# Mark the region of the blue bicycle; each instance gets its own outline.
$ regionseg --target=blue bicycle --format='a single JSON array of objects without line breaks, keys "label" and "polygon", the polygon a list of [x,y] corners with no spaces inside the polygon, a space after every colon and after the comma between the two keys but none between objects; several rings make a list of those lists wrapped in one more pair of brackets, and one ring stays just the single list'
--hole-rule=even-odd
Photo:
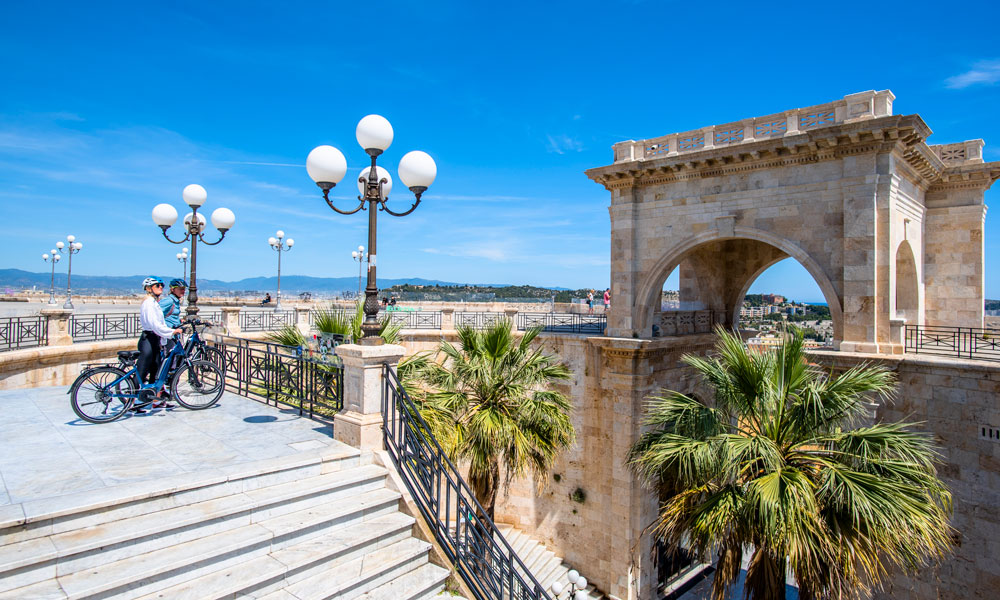
[{"label": "blue bicycle", "polygon": [[[155,383],[141,386],[134,362],[139,352],[131,351],[119,352],[120,365],[105,365],[86,368],[74,382],[69,391],[74,412],[83,420],[93,423],[107,423],[122,417],[134,407],[138,408],[153,403],[169,381],[170,397],[182,406],[191,410],[200,410],[208,408],[216,404],[225,390],[225,378],[223,370],[211,360],[191,357],[187,345],[175,338],[176,342],[163,358]],[[196,338],[197,334],[196,326],[208,324],[197,322],[186,322],[181,326],[191,328]]]}]

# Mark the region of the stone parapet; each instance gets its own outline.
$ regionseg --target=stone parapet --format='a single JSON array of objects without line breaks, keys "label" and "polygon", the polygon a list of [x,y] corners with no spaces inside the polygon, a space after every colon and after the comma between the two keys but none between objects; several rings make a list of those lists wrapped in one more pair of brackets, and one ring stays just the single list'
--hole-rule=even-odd
[{"label": "stone parapet", "polygon": [[0,353],[0,389],[22,389],[46,386],[69,385],[75,380],[84,364],[106,361],[111,362],[116,361],[116,353],[121,350],[132,350],[136,348],[136,339],[117,340],[25,349]]},{"label": "stone parapet", "polygon": [[381,406],[383,390],[383,371],[386,366],[394,369],[407,350],[402,346],[386,344],[374,346],[366,346],[355,344],[346,344],[336,347],[335,352],[343,361],[343,410],[334,417],[334,436],[337,440],[362,449],[377,450],[382,448],[382,423]]}]

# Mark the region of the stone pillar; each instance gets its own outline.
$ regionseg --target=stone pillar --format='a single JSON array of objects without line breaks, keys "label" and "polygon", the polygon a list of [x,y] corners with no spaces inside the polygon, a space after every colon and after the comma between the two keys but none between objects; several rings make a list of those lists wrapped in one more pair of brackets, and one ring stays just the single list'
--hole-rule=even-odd
[{"label": "stone pillar", "polygon": [[442,317],[442,321],[441,326],[442,330],[455,330],[454,318],[455,308],[441,308]]},{"label": "stone pillar", "polygon": [[984,229],[986,210],[984,202],[984,189],[945,189],[928,193],[924,238],[925,325],[932,326],[965,327],[982,328],[984,316],[985,275],[984,262]]},{"label": "stone pillar", "polygon": [[222,321],[221,325],[227,335],[239,335],[241,332],[239,321],[240,307],[221,307]]},{"label": "stone pillar", "polygon": [[69,319],[73,312],[71,309],[64,309],[60,307],[44,308],[40,309],[40,314],[46,318],[47,324],[47,345],[54,346],[71,345],[73,340],[69,332]]},{"label": "stone pillar", "polygon": [[892,318],[889,321],[890,343],[885,347],[885,352],[891,354],[903,354],[905,345],[905,329],[906,319]]},{"label": "stone pillar", "polygon": [[310,309],[308,308],[297,307],[294,309],[295,313],[295,324],[298,329],[307,339],[311,336]]},{"label": "stone pillar", "polygon": [[518,329],[517,328],[516,318],[518,311],[517,309],[505,308],[504,310],[505,318],[510,321],[514,330]]},{"label": "stone pillar", "polygon": [[383,446],[381,426],[382,422],[381,408],[383,388],[383,367],[388,364],[393,370],[405,353],[405,348],[398,345],[363,346],[356,344],[345,344],[337,347],[334,352],[343,360],[343,410],[334,417],[334,439],[363,450],[380,450]]}]

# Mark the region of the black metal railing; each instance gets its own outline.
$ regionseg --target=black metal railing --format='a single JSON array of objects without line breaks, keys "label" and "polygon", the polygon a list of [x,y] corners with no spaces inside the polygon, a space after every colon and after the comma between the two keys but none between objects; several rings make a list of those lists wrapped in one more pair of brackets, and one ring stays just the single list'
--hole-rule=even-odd
[{"label": "black metal railing", "polygon": [[10,317],[0,318],[0,351],[4,351],[36,347],[47,344],[47,318],[43,316],[26,316],[24,317]]},{"label": "black metal railing", "polygon": [[239,314],[239,323],[241,331],[247,332],[268,331],[279,329],[284,326],[295,325],[295,311],[280,311],[267,310],[250,312],[242,310]]},{"label": "black metal railing", "polygon": [[456,327],[470,327],[478,329],[490,327],[498,321],[505,319],[505,313],[501,312],[456,312],[454,315],[454,323]]},{"label": "black metal railing", "polygon": [[442,313],[439,311],[389,311],[384,314],[389,315],[393,323],[402,324],[404,329],[441,329],[442,325]]},{"label": "black metal railing", "polygon": [[498,530],[450,460],[446,456],[413,402],[406,393],[392,368],[385,366],[382,407],[385,446],[400,475],[440,545],[477,600],[552,600]]},{"label": "black metal railing", "polygon": [[593,315],[570,313],[518,313],[516,321],[517,329],[521,331],[540,326],[545,332],[570,333],[584,333],[602,335],[607,325],[606,315],[600,314]]},{"label": "black metal railing", "polygon": [[295,347],[228,336],[217,336],[213,343],[222,352],[226,366],[227,389],[231,392],[277,406],[284,405],[297,409],[299,414],[330,419],[343,408],[343,369],[338,357],[331,355],[321,355]]},{"label": "black metal railing", "polygon": [[[96,313],[94,314],[81,314],[71,316],[69,322],[69,333],[74,342],[85,342],[132,338],[138,338],[142,331],[137,313]],[[221,311],[208,311],[198,313],[199,319],[216,323],[221,322]]]},{"label": "black metal railing", "polygon": [[991,361],[1000,361],[1000,330],[995,329],[933,326],[905,325],[904,338],[904,352]]}]

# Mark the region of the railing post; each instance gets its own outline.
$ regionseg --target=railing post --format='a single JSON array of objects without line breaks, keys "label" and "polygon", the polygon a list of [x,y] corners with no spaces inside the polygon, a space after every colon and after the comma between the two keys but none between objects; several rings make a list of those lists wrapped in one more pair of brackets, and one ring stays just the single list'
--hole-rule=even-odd
[{"label": "railing post", "polygon": [[889,343],[888,348],[889,354],[903,354],[905,351],[905,344],[904,335],[906,319],[893,318],[889,320]]},{"label": "railing post", "polygon": [[311,310],[308,308],[295,307],[295,325],[302,334],[308,339],[311,334],[310,314]]},{"label": "railing post", "polygon": [[334,417],[334,439],[363,450],[377,450],[383,447],[381,406],[384,385],[383,370],[386,366],[394,370],[405,353],[405,347],[394,345],[364,346],[356,344],[346,344],[336,347],[335,352],[343,362],[343,410]]},{"label": "railing post", "polygon": [[513,330],[518,330],[518,326],[516,320],[518,312],[518,309],[505,308],[504,310],[505,318],[511,322]]},{"label": "railing post", "polygon": [[455,329],[454,318],[455,308],[442,308],[441,311],[442,318],[441,327],[442,330],[451,330]]},{"label": "railing post", "polygon": [[70,309],[64,309],[60,307],[42,308],[39,313],[46,319],[47,335],[46,345],[53,346],[71,345],[73,341],[69,331],[69,321],[73,311]]},{"label": "railing post", "polygon": [[228,335],[236,336],[240,335],[241,331],[239,319],[240,311],[240,307],[221,307],[221,317],[223,329]]}]

